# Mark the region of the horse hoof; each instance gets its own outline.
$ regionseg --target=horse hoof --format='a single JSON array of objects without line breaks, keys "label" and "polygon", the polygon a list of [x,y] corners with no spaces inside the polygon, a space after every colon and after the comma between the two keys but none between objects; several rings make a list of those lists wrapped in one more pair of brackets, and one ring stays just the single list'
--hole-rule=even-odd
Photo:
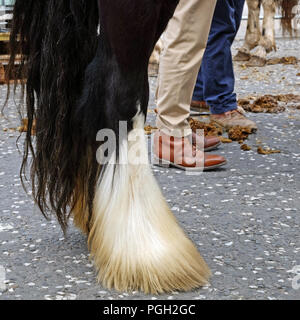
[{"label": "horse hoof", "polygon": [[251,58],[246,65],[248,67],[262,67],[266,65],[267,60],[264,58],[256,56],[252,56]]},{"label": "horse hoof", "polygon": [[252,56],[248,53],[242,52],[243,51],[238,51],[238,52],[234,58],[234,61],[249,61],[251,57]]}]

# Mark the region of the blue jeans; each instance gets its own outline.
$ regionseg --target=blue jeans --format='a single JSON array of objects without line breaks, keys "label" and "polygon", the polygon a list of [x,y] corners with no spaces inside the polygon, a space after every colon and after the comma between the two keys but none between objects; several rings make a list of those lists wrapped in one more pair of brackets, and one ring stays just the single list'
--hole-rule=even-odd
[{"label": "blue jeans", "polygon": [[209,105],[212,114],[218,114],[237,109],[237,104],[236,95],[234,92],[235,79],[234,74],[231,47],[239,28],[241,22],[243,9],[245,0],[218,0],[215,10],[207,46],[203,59],[202,65],[198,75],[197,81],[193,96],[193,100],[200,101],[204,101]]}]

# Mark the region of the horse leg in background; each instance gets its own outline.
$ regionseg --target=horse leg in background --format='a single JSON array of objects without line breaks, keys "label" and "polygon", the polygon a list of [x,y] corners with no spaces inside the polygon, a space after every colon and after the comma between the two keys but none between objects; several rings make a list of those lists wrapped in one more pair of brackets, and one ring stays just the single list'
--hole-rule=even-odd
[{"label": "horse leg in background", "polygon": [[[156,1],[154,6],[152,0],[133,1],[134,11],[128,3],[123,5],[106,0],[99,0],[101,29],[97,55],[86,71],[85,88],[78,109],[78,116],[83,122],[81,131],[89,134],[91,139],[95,139],[98,119],[104,120],[104,126],[98,126],[110,129],[117,135],[117,149],[111,153],[110,163],[103,165],[96,187],[88,241],[94,264],[98,271],[98,279],[105,287],[120,290],[141,290],[147,293],[159,293],[177,290],[188,290],[207,284],[210,273],[206,264],[195,247],[179,226],[169,208],[151,172],[148,160],[148,152],[143,129],[146,117],[149,93],[147,69],[150,56],[156,42],[176,7],[177,1],[168,1],[169,5],[165,7],[166,1]],[[125,122],[128,134],[122,135],[119,129],[120,120]]]},{"label": "horse leg in background", "polygon": [[260,27],[260,19],[259,19],[261,4],[261,0],[247,0],[248,10],[248,16],[247,29],[244,43],[242,47],[238,49],[238,53],[234,58],[235,61],[246,61],[250,60],[251,56],[250,51],[258,45],[261,36]]},{"label": "horse leg in background", "polygon": [[276,51],[275,32],[275,25],[274,21],[276,10],[276,1],[272,0],[262,0],[262,4],[264,11],[264,15],[262,36],[260,40],[259,45],[264,47],[266,51],[266,53],[268,53],[272,51]]},{"label": "horse leg in background", "polygon": [[272,50],[276,50],[275,37],[275,31],[274,18],[276,9],[275,0],[262,0],[262,4],[264,11],[264,16],[262,32],[258,45],[251,53],[251,58],[247,65],[247,66],[256,67],[264,66],[267,61],[267,53],[271,52]]},{"label": "horse leg in background", "polygon": [[295,10],[300,4],[300,0],[277,0],[278,4],[278,6],[281,10],[283,18],[281,20],[281,24],[283,32],[283,34],[288,33],[290,36],[297,35],[297,26],[293,26],[293,18],[295,17],[296,13],[297,10]]}]

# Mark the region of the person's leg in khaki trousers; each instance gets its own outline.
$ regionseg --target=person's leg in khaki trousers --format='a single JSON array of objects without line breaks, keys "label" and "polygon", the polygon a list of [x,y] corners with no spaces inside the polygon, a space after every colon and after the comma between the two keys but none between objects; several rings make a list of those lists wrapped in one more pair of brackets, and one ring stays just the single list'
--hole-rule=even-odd
[{"label": "person's leg in khaki trousers", "polygon": [[206,46],[216,2],[216,0],[181,0],[175,12],[174,16],[170,21],[164,37],[164,49],[160,63],[159,76],[157,94],[158,113],[157,118],[157,126],[159,130],[155,133],[153,151],[156,164],[165,166],[171,165],[184,170],[191,171],[200,171],[213,169],[226,164],[226,159],[217,155],[208,155],[203,153],[203,144],[205,146],[205,142],[201,141],[200,137],[192,133],[187,119],[190,113],[190,106],[195,85],[198,73]]},{"label": "person's leg in khaki trousers", "polygon": [[[194,88],[204,52],[205,50],[216,2],[216,0],[181,0],[175,12],[174,16],[170,21],[164,36],[164,48],[160,62],[159,77],[157,95],[158,112],[157,121],[158,128],[167,134],[176,130],[178,133],[182,131],[181,136],[186,135],[191,131],[187,119],[189,116],[192,97]],[[183,130],[186,130],[185,135]]]}]

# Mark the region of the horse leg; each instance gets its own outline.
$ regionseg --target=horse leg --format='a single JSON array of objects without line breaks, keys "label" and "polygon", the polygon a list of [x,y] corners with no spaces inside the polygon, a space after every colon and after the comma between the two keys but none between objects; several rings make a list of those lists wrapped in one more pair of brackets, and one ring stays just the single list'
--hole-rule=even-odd
[{"label": "horse leg", "polygon": [[263,27],[262,36],[260,40],[259,45],[263,46],[266,50],[267,54],[268,53],[274,50],[276,51],[275,34],[275,30],[274,19],[276,8],[275,1],[273,0],[263,0],[262,3],[264,10],[264,16]]},{"label": "horse leg", "polygon": [[277,5],[281,10],[283,18],[281,19],[281,23],[282,29],[284,34],[287,33],[291,36],[293,36],[294,32],[297,33],[297,26],[293,24],[293,18],[295,18],[297,7],[298,6],[300,5],[300,1],[298,0],[275,0],[277,3]]},{"label": "horse leg", "polygon": [[260,29],[260,25],[259,16],[260,12],[261,2],[260,0],[247,0],[248,8],[248,16],[247,29],[244,43],[242,47],[238,49],[238,53],[237,54],[234,58],[235,61],[248,61],[251,57],[250,51],[258,45],[261,34]]},{"label": "horse leg", "polygon": [[[157,183],[152,175],[148,160],[148,151],[144,131],[144,126],[147,108],[149,91],[147,69],[149,59],[155,43],[160,35],[146,32],[155,31],[160,16],[147,11],[148,25],[136,20],[139,10],[143,10],[145,3],[139,0],[136,4],[133,18],[121,5],[116,12],[112,1],[100,0],[100,7],[103,36],[101,40],[107,53],[99,51],[94,66],[103,61],[101,65],[105,70],[102,84],[105,88],[104,97],[104,117],[107,124],[117,135],[123,131],[115,127],[122,120],[128,132],[118,137],[118,145],[101,175],[96,189],[88,243],[98,274],[99,281],[107,287],[119,290],[141,290],[147,293],[159,293],[177,290],[188,290],[207,284],[210,273],[206,264],[195,247],[179,226],[169,208]],[[151,5],[152,1],[145,1]]]},{"label": "horse leg", "polygon": [[246,65],[252,67],[260,67],[265,65],[267,60],[267,53],[273,50],[276,50],[275,40],[274,23],[274,18],[276,6],[274,0],[263,0],[262,3],[264,10],[264,17],[262,34],[260,38],[258,46],[251,53],[251,59]]}]

